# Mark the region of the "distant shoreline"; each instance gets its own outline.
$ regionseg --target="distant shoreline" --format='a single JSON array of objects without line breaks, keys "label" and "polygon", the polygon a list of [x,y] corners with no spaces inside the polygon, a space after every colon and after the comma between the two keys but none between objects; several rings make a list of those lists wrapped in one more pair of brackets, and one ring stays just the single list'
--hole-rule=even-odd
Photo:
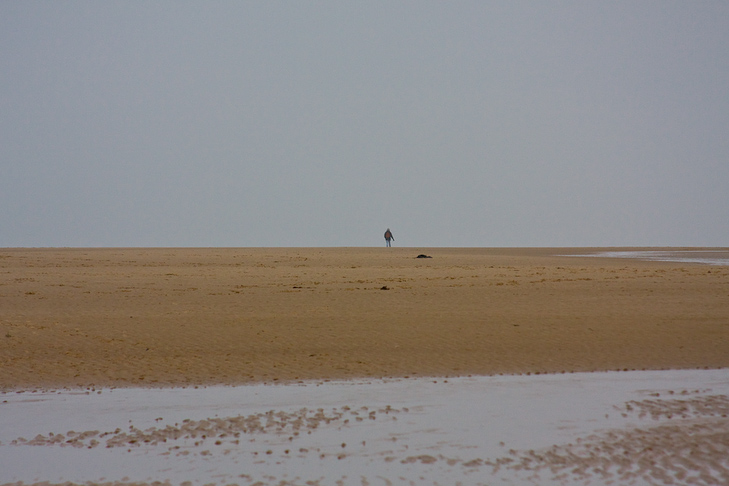
[{"label": "distant shoreline", "polygon": [[[252,249],[256,250],[265,249],[275,250],[320,249],[388,249],[384,246],[239,246],[110,246],[18,246],[0,247],[0,252],[8,250],[136,250],[183,250],[192,249],[219,250],[235,249],[239,250]],[[617,250],[635,251],[648,250],[673,250],[678,251],[701,250],[714,250],[729,251],[729,247],[721,246],[515,246],[511,247],[505,246],[447,246],[443,247],[435,246],[393,246],[392,249],[431,249],[454,250],[551,250],[560,251],[564,249],[608,251]]]}]

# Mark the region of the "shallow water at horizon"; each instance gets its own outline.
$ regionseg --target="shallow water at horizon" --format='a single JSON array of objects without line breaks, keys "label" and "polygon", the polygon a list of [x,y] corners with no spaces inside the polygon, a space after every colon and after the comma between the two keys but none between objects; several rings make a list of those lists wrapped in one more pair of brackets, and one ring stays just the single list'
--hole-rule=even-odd
[{"label": "shallow water at horizon", "polygon": [[565,255],[568,256],[591,257],[610,258],[620,258],[653,261],[658,261],[701,264],[719,266],[729,266],[729,251],[725,250],[638,250],[636,251],[608,251],[585,255]]}]

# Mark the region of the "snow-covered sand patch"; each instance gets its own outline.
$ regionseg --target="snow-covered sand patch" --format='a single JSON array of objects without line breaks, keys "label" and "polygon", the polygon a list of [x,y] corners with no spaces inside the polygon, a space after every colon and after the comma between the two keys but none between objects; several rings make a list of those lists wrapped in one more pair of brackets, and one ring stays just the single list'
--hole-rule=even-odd
[{"label": "snow-covered sand patch", "polygon": [[668,484],[729,484],[729,373],[725,370],[685,370],[548,375],[413,379],[174,389],[128,389],[11,393],[0,395],[0,483],[73,482],[168,482],[172,484],[242,484],[582,484]]}]

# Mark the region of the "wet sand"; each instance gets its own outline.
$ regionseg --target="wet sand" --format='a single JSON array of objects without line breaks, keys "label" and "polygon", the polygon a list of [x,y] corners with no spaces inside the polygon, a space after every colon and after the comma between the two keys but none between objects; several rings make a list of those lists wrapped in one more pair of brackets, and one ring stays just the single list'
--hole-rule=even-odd
[{"label": "wet sand", "polygon": [[727,485],[729,478],[729,378],[725,370],[673,370],[665,371],[588,373],[530,376],[502,376],[441,379],[362,380],[282,386],[262,385],[173,389],[129,388],[0,394],[0,483],[6,486],[96,484],[111,486],[239,484],[288,486],[454,484],[485,485],[502,484],[566,486],[571,485]]},{"label": "wet sand", "polygon": [[367,377],[447,376],[621,370],[712,368],[729,366],[729,267],[605,258],[558,256],[596,253],[604,249],[313,248],[218,249],[1,249],[0,254],[0,390],[98,386],[110,387],[266,383],[318,379],[343,379]]}]

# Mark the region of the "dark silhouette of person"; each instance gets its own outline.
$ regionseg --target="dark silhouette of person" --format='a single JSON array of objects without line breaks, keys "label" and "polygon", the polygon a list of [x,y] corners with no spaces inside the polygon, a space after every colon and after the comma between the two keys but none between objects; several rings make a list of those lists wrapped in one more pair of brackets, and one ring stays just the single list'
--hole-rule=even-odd
[{"label": "dark silhouette of person", "polygon": [[385,233],[384,232],[384,237],[386,241],[386,245],[387,247],[391,247],[391,240],[394,241],[394,238],[392,233],[388,227]]}]

